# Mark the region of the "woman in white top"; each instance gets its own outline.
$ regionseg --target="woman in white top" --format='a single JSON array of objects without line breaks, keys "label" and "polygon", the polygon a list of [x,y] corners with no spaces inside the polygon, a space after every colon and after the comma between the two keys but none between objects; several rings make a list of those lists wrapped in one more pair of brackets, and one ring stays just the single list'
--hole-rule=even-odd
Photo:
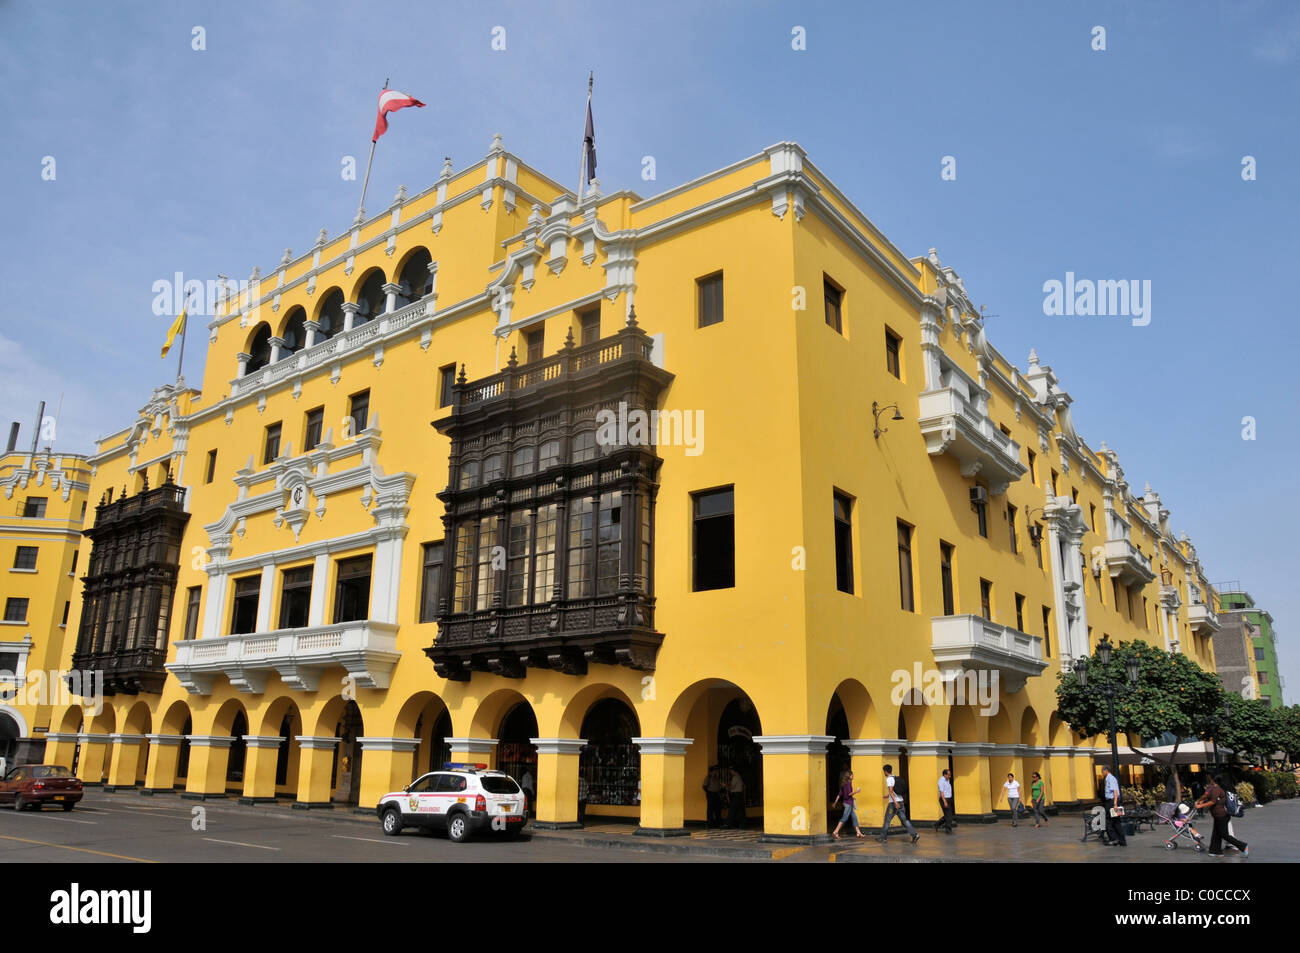
[{"label": "woman in white top", "polygon": [[1007,780],[1004,784],[1004,794],[1007,799],[1011,814],[1011,822],[1013,827],[1017,826],[1017,817],[1020,801],[1020,784],[1015,778],[1013,773],[1008,773]]}]

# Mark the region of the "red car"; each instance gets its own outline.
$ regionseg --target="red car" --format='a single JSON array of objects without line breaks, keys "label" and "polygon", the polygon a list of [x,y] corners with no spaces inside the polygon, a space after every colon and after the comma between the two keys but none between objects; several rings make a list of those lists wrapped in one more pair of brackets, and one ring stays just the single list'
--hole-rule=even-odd
[{"label": "red car", "polygon": [[57,804],[69,812],[83,797],[83,784],[67,768],[56,765],[21,765],[12,769],[0,782],[0,803],[11,803],[16,811],[31,806],[38,810],[46,803]]}]

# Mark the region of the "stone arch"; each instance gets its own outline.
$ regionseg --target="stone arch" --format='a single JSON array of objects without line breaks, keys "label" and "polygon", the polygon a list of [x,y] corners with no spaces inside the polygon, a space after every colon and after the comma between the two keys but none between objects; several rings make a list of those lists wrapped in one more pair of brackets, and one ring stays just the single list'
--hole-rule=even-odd
[{"label": "stone arch", "polygon": [[561,716],[558,733],[560,737],[576,738],[581,737],[580,731],[583,722],[590,709],[598,702],[608,698],[616,698],[627,706],[637,718],[639,724],[640,718],[634,703],[621,689],[606,683],[596,683],[584,687],[572,697]]},{"label": "stone arch", "polygon": [[244,350],[250,357],[246,367],[246,374],[251,374],[265,367],[270,363],[271,351],[270,339],[273,335],[270,326],[267,322],[261,322],[249,332]]},{"label": "stone arch", "polygon": [[519,702],[530,703],[522,693],[510,688],[501,688],[489,694],[480,701],[471,719],[469,736],[479,738],[496,738],[506,716]]},{"label": "stone arch", "polygon": [[432,257],[428,248],[423,246],[415,246],[403,258],[394,270],[395,282],[401,286],[400,299],[408,303],[421,299],[431,291],[433,286],[433,278],[428,266],[432,263]]},{"label": "stone arch", "polygon": [[301,745],[296,738],[303,733],[303,715],[296,702],[288,696],[280,696],[267,706],[255,730],[256,735],[267,737],[278,737],[282,739],[276,750],[275,783],[276,795],[296,796],[301,754]]},{"label": "stone arch", "polygon": [[386,282],[385,274],[382,268],[375,266],[363,272],[354,283],[349,300],[361,306],[354,321],[359,324],[376,318],[384,313],[386,304],[386,296],[382,287]]},{"label": "stone arch", "polygon": [[1038,746],[1042,744],[1040,733],[1040,722],[1032,706],[1027,705],[1021,715],[1020,726],[1019,743],[1034,746]]},{"label": "stone arch", "polygon": [[65,711],[60,720],[58,732],[69,733],[79,733],[83,728],[85,721],[85,712],[80,706],[71,706]]},{"label": "stone arch", "polygon": [[312,319],[321,325],[316,337],[318,341],[330,338],[343,329],[344,323],[344,313],[342,307],[346,300],[343,291],[336,286],[328,289],[321,296],[315,307]]},{"label": "stone arch", "polygon": [[191,711],[187,703],[182,700],[176,700],[169,706],[159,723],[159,732],[165,734],[178,735],[182,734],[185,724],[192,721]]},{"label": "stone arch", "polygon": [[231,736],[238,715],[243,715],[244,724],[248,724],[248,716],[246,708],[238,698],[231,698],[222,704],[214,716],[210,729],[209,734],[219,736]]},{"label": "stone arch", "polygon": [[981,736],[980,727],[981,721],[974,707],[966,705],[955,705],[948,712],[948,740],[957,743],[976,743],[985,740]]},{"label": "stone arch", "polygon": [[701,784],[711,765],[717,763],[726,775],[734,767],[745,784],[745,813],[747,820],[762,812],[762,758],[758,746],[752,742],[752,735],[761,734],[761,714],[751,696],[737,684],[723,678],[704,678],[686,687],[674,701],[667,714],[664,736],[693,738],[693,743],[686,751],[685,775],[682,794],[685,820],[708,820],[707,802]]},{"label": "stone arch", "polygon": [[436,770],[450,760],[450,747],[445,739],[454,736],[451,715],[445,700],[435,693],[428,691],[421,691],[413,694],[403,705],[396,716],[391,733],[392,737],[419,739],[420,745],[414,756],[414,776],[419,776],[431,770]]},{"label": "stone arch", "polygon": [[306,311],[300,304],[289,309],[280,325],[276,335],[285,342],[281,350],[281,358],[305,348],[306,334],[305,323],[307,318]]},{"label": "stone arch", "polygon": [[88,734],[110,734],[117,731],[117,720],[115,711],[110,705],[105,705],[100,713],[93,718],[88,729]]},{"label": "stone arch", "polygon": [[868,690],[857,679],[849,678],[841,682],[832,693],[832,701],[828,707],[828,714],[837,697],[842,709],[849,733],[848,737],[854,739],[868,739],[881,737],[879,714]]},{"label": "stone arch", "polygon": [[152,716],[149,706],[145,701],[141,700],[131,707],[123,720],[122,732],[128,734],[147,734],[152,732]]},{"label": "stone arch", "polygon": [[1048,741],[1052,746],[1062,747],[1074,744],[1068,724],[1062,719],[1058,713],[1053,712],[1049,719]]},{"label": "stone arch", "polygon": [[988,741],[995,744],[1014,744],[1019,742],[1013,731],[1010,718],[1005,708],[1000,708],[998,712],[988,719],[989,727]]}]

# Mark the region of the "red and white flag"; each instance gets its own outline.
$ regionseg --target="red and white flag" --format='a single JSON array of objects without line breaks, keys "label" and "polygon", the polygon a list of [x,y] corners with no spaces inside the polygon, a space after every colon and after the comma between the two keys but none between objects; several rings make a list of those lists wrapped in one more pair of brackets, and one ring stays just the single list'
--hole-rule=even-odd
[{"label": "red and white flag", "polygon": [[378,115],[372,142],[374,142],[388,130],[387,113],[410,106],[424,107],[424,103],[400,91],[385,89],[380,94],[378,104]]}]

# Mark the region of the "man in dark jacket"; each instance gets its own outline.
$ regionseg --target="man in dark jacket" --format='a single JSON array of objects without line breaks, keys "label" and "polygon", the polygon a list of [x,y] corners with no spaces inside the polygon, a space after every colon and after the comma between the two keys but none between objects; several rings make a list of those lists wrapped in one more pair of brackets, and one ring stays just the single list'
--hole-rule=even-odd
[{"label": "man in dark jacket", "polygon": [[1210,856],[1223,856],[1223,842],[1225,841],[1240,851],[1247,858],[1249,853],[1247,844],[1233,837],[1228,831],[1229,817],[1227,807],[1227,796],[1223,776],[1217,776],[1212,779],[1204,794],[1197,802],[1195,806],[1199,808],[1210,808],[1213,821],[1213,833],[1209,850]]}]

